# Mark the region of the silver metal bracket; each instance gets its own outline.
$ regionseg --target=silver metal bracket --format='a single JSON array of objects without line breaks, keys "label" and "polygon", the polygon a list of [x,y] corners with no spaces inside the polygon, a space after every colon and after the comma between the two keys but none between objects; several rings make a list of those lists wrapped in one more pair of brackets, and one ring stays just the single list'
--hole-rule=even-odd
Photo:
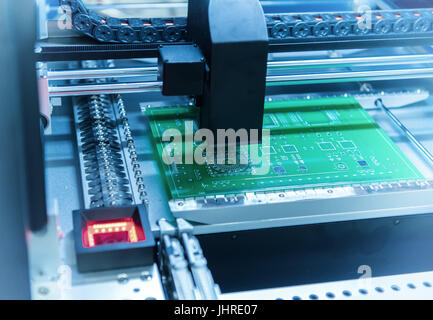
[{"label": "silver metal bracket", "polygon": [[177,226],[174,226],[162,218],[158,223],[160,227],[160,241],[158,247],[158,251],[159,255],[158,259],[160,270],[163,275],[163,283],[166,288],[167,293],[173,296],[169,298],[181,300],[217,300],[219,293],[219,288],[214,282],[212,275],[209,269],[198,239],[193,234],[194,227],[183,219],[176,219]]}]

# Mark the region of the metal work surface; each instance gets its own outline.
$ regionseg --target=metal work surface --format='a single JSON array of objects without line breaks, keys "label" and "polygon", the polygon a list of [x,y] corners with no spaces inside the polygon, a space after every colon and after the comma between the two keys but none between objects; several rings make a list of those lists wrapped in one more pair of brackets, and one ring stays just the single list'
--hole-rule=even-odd
[{"label": "metal work surface", "polygon": [[376,218],[370,217],[363,220],[351,220],[328,223],[308,224],[240,231],[227,231],[218,233],[198,235],[200,242],[216,283],[220,286],[221,292],[226,293],[311,284],[356,279],[360,277],[359,271],[361,266],[368,266],[371,271],[368,275],[377,277],[419,272],[432,271],[432,236],[430,231],[433,220],[431,213],[423,215],[396,215],[385,218]]},{"label": "metal work surface", "polygon": [[[219,298],[230,300],[253,300],[259,297],[265,300],[382,300],[386,299],[401,300],[418,300],[429,299],[433,294],[433,272],[423,272],[417,273],[383,277],[363,277],[356,280],[352,280],[290,287],[222,294]],[[360,274],[368,270],[368,265],[360,269]]]}]

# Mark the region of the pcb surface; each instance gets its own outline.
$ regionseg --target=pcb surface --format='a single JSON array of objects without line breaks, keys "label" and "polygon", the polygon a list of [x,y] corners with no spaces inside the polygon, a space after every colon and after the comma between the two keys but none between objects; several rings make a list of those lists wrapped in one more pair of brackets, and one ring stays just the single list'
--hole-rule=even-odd
[{"label": "pcb surface", "polygon": [[[296,188],[359,184],[393,181],[402,181],[424,179],[421,174],[355,99],[350,97],[307,100],[269,101],[265,106],[264,129],[271,129],[271,147],[258,149],[270,156],[270,169],[267,175],[254,175],[254,164],[219,165],[215,164],[175,164],[167,165],[162,161],[163,151],[169,142],[163,142],[161,138],[166,129],[177,129],[184,133],[184,121],[195,120],[194,130],[197,129],[198,108],[193,106],[179,106],[160,108],[150,108],[146,110],[156,147],[158,160],[163,172],[171,198],[177,199],[219,195],[229,195],[250,192],[262,192],[278,190],[288,190]],[[178,146],[185,150],[184,143]],[[199,145],[196,141],[194,148]]]}]

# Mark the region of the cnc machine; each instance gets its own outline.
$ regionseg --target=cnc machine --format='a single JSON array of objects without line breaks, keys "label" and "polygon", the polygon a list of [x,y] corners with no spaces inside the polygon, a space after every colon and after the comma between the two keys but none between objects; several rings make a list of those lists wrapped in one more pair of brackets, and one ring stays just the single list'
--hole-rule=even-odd
[{"label": "cnc machine", "polygon": [[[0,31],[9,60],[2,61],[1,96],[5,106],[4,150],[12,150],[2,154],[3,224],[0,228],[6,239],[0,245],[6,272],[0,273],[0,297],[43,299],[187,299],[405,299],[433,297],[433,102],[433,5],[430,1],[380,0],[281,1],[257,0],[177,0],[167,1],[17,0],[1,2],[4,26]],[[216,139],[222,130],[236,134],[231,146],[223,139],[223,157],[218,160],[194,134],[203,130]],[[237,143],[241,130],[255,133],[256,142]],[[260,163],[248,156],[255,149]],[[205,160],[201,163],[194,162],[195,155]],[[17,10],[16,3],[29,10]],[[236,161],[224,161],[231,155]]]}]

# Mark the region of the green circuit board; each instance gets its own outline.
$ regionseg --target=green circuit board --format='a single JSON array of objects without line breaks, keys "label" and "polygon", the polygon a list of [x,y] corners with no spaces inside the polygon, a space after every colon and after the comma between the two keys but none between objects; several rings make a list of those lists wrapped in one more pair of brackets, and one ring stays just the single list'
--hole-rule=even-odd
[{"label": "green circuit board", "polygon": [[[270,147],[263,148],[259,145],[259,151],[270,156],[269,171],[266,175],[254,175],[254,164],[176,164],[166,165],[162,160],[164,149],[169,142],[162,142],[163,132],[168,129],[176,129],[185,134],[184,125],[186,121],[194,121],[194,130],[197,130],[198,107],[192,106],[176,106],[160,108],[148,108],[146,112],[152,132],[159,163],[172,199],[179,199],[218,195],[230,195],[251,192],[262,192],[312,187],[325,187],[343,184],[347,185],[393,181],[403,181],[423,179],[422,175],[354,98],[350,97],[338,97],[307,100],[291,100],[265,102],[264,129],[271,129]],[[178,146],[185,152],[185,142]],[[201,144],[195,141],[194,148]]]}]

